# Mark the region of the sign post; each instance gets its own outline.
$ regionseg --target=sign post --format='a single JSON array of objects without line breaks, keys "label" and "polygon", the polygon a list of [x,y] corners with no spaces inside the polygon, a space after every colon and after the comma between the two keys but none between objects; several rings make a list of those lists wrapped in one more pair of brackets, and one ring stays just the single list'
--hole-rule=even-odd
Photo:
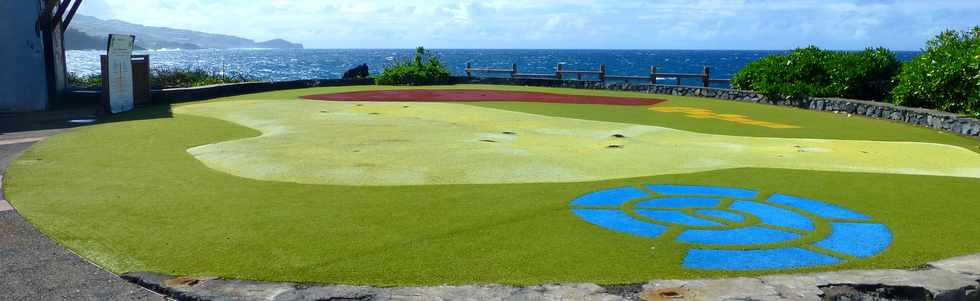
[{"label": "sign post", "polygon": [[134,106],[132,55],[134,46],[135,36],[131,35],[110,34],[109,37],[107,53],[108,66],[108,86],[108,105],[111,113],[118,113],[132,110]]}]

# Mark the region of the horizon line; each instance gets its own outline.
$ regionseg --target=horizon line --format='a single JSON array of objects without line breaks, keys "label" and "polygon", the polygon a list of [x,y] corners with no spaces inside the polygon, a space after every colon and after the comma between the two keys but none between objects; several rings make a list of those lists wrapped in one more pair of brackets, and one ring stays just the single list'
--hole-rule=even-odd
[{"label": "horizon line", "polygon": [[[754,51],[777,52],[787,52],[802,48],[800,47],[789,49],[717,49],[695,48],[688,49],[670,48],[460,48],[424,47],[428,50],[543,50],[547,51],[552,50],[575,51]],[[191,49],[175,48],[173,49],[167,48],[138,50],[141,51],[158,51],[164,49],[171,51],[228,50],[414,50],[416,47],[406,48],[374,48],[370,47],[360,48],[343,48],[317,47],[305,48],[209,48]],[[874,46],[861,49],[843,49],[819,48],[823,50],[836,51],[861,51],[874,48]],[[891,49],[883,46],[890,51],[899,52],[921,52],[926,51],[923,49],[910,50],[904,49]],[[67,50],[70,51],[104,51],[100,49],[89,49],[87,50]]]}]

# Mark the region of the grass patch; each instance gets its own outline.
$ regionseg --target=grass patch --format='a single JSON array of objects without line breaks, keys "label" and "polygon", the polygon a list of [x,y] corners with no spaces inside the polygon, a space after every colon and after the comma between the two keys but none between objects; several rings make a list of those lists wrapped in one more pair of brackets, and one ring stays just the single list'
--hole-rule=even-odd
[{"label": "grass patch", "polygon": [[[186,152],[189,147],[257,136],[260,132],[225,121],[177,113],[174,117],[109,123],[76,129],[39,142],[9,167],[4,186],[12,204],[44,233],[83,256],[115,272],[145,271],[267,280],[383,285],[421,285],[478,283],[530,284],[556,282],[639,283],[651,279],[758,275],[788,270],[753,272],[720,272],[683,269],[680,263],[689,246],[665,239],[653,240],[609,231],[582,221],[571,212],[569,202],[581,194],[607,188],[648,183],[727,186],[803,196],[836,204],[868,215],[891,228],[895,240],[883,254],[842,265],[798,270],[811,271],[850,268],[911,268],[933,260],[980,251],[980,228],[974,226],[980,203],[974,201],[980,179],[754,168],[577,183],[401,186],[383,187],[320,185],[251,180],[212,170]],[[977,141],[887,122],[776,107],[669,96],[666,104],[705,107],[720,112],[743,112],[755,118],[801,124],[803,129],[770,129],[710,120],[687,120],[679,114],[651,112],[639,107],[635,112],[608,106],[481,103],[477,105],[557,116],[660,125],[701,132],[758,136],[936,142],[975,148]],[[309,94],[369,89],[378,87],[345,87],[285,91],[241,96],[232,99],[290,99]],[[623,93],[532,89],[568,93],[619,95]],[[125,118],[159,108],[144,108],[118,117]]]}]

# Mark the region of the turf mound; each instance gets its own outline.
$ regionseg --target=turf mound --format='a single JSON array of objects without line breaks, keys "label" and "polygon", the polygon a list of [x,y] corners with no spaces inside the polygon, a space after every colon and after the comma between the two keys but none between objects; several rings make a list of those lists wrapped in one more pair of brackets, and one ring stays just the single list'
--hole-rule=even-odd
[{"label": "turf mound", "polygon": [[501,91],[489,90],[457,90],[401,90],[363,91],[310,95],[301,97],[306,99],[334,101],[375,101],[398,102],[471,102],[494,101],[537,102],[552,103],[593,104],[622,105],[654,105],[666,101],[661,99],[574,95],[534,92]]}]

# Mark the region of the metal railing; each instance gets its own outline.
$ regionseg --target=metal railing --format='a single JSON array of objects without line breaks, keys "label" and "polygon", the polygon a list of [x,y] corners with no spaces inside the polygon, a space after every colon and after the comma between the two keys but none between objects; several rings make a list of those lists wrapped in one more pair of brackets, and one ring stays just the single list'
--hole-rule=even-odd
[{"label": "metal railing", "polygon": [[648,82],[652,84],[658,84],[658,80],[673,81],[677,85],[681,85],[683,79],[700,79],[701,84],[705,87],[709,87],[713,83],[730,83],[730,79],[725,79],[711,78],[711,74],[710,67],[704,66],[703,73],[659,73],[656,66],[651,66],[649,76],[625,75],[613,75],[607,74],[605,64],[599,65],[599,70],[565,70],[563,64],[556,64],[554,73],[521,73],[518,71],[517,64],[512,64],[510,69],[473,67],[471,63],[467,63],[465,69],[466,77],[473,77],[473,73],[507,73],[512,78],[554,79],[559,80],[583,80],[583,76],[597,76],[599,82],[605,82],[609,80],[618,80],[627,82],[634,81],[641,81]]}]

